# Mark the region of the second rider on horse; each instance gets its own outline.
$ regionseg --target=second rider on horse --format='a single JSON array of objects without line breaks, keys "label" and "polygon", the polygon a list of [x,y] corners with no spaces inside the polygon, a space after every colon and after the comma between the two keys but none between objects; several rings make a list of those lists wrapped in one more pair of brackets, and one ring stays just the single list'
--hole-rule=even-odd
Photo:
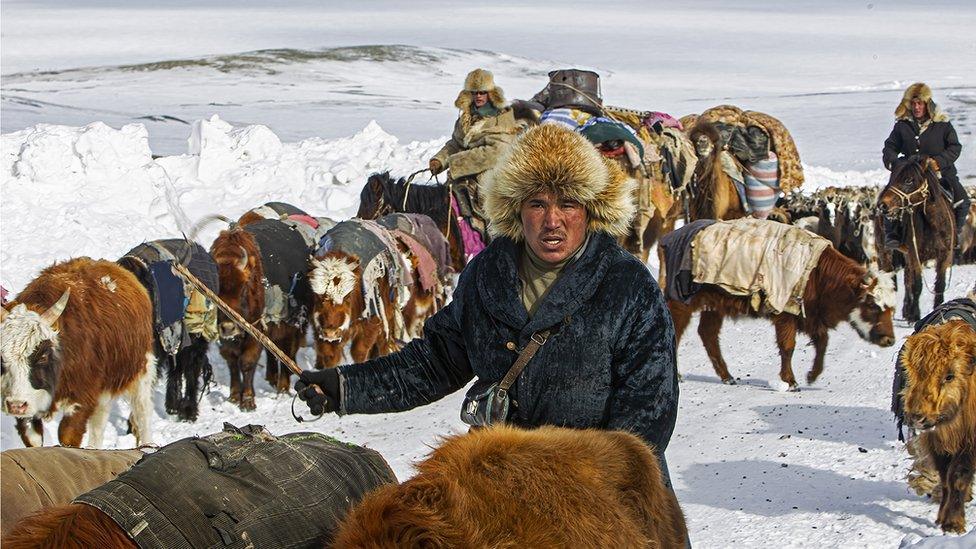
[{"label": "second rider on horse", "polygon": [[[958,250],[962,229],[966,222],[971,201],[959,180],[954,163],[961,153],[961,143],[948,117],[932,100],[932,92],[928,85],[918,82],[908,87],[895,113],[897,120],[891,133],[885,142],[883,150],[883,162],[887,170],[895,171],[904,160],[922,155],[934,159],[938,165],[942,186],[951,193],[956,225],[956,246]],[[885,219],[885,247],[896,248],[900,245],[899,227]]]}]

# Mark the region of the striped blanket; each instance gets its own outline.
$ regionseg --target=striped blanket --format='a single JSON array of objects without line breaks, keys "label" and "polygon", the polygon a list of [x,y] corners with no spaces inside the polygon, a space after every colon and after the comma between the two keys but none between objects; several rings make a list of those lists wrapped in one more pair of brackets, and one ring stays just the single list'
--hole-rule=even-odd
[{"label": "striped blanket", "polygon": [[744,179],[746,199],[753,216],[760,219],[765,219],[774,207],[780,191],[778,180],[778,161],[774,152],[770,151],[767,158],[753,163],[747,166],[743,173]]}]

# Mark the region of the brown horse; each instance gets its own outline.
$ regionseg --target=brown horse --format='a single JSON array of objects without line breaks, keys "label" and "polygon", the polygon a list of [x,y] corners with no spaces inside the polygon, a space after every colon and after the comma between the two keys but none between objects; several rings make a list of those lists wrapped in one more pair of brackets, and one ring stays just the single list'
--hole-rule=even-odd
[{"label": "brown horse", "polygon": [[720,144],[720,135],[718,130],[712,123],[698,122],[692,129],[689,134],[698,154],[698,160],[690,190],[689,221],[702,219],[731,220],[747,216],[743,203],[732,179],[723,171],[722,160],[723,149]]},{"label": "brown horse", "polygon": [[923,263],[931,259],[936,261],[936,278],[934,290],[934,307],[943,303],[946,284],[946,272],[952,263],[955,232],[954,214],[950,200],[943,194],[938,178],[938,166],[932,158],[922,158],[917,160],[908,160],[893,170],[888,183],[878,197],[878,215],[894,223],[899,223],[902,230],[898,250],[904,258],[905,267],[904,272],[905,294],[903,306],[903,317],[912,323],[920,318],[919,299],[923,283]]},{"label": "brown horse", "polygon": [[451,208],[451,187],[446,185],[429,185],[411,184],[402,178],[394,181],[387,172],[370,175],[360,195],[360,207],[355,217],[363,219],[376,219],[392,213],[416,213],[428,215],[442,231],[449,243],[452,267],[456,273],[461,273],[466,263],[463,241],[460,229]]}]

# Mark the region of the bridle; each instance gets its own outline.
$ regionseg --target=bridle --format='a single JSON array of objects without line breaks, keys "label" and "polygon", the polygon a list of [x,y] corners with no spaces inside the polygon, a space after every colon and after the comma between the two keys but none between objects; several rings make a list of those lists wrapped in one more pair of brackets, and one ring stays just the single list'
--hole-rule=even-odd
[{"label": "bridle", "polygon": [[[896,187],[890,186],[882,192],[882,196],[889,191],[894,194],[899,201],[899,205],[888,210],[884,215],[890,219],[897,219],[903,215],[913,213],[916,208],[927,201],[929,194],[929,186],[923,173],[921,182],[917,188],[907,193]],[[916,196],[920,198],[916,201]]]}]

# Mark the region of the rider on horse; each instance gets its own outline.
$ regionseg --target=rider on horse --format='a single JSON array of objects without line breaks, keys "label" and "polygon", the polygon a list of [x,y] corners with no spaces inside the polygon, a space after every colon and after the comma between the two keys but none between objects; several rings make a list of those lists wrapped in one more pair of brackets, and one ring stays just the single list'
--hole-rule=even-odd
[{"label": "rider on horse", "polygon": [[518,129],[512,109],[506,104],[502,89],[495,84],[492,73],[483,69],[475,69],[467,75],[464,85],[454,104],[460,110],[451,138],[429,162],[429,170],[435,175],[447,169],[451,181],[462,184],[468,196],[461,196],[459,202],[461,214],[469,220],[487,242],[482,207],[478,198],[478,184],[486,172],[493,167],[500,155],[506,151],[515,139]]},{"label": "rider on horse", "polygon": [[[958,177],[954,162],[960,156],[961,145],[956,132],[948,118],[932,99],[932,92],[928,85],[918,82],[908,87],[895,113],[897,120],[891,133],[885,142],[883,150],[883,162],[887,170],[893,170],[907,158],[921,155],[933,158],[938,165],[941,176],[940,184],[952,195],[956,226],[956,246],[958,250],[962,228],[965,224],[970,205],[970,200]],[[886,248],[897,248],[900,244],[898,226],[886,219],[884,223]]]}]

